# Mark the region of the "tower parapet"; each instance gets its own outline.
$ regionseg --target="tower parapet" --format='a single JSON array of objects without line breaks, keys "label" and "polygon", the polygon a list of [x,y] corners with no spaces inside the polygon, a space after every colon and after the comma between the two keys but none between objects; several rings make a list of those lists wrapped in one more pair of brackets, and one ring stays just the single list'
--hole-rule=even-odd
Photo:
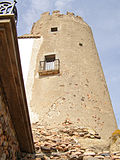
[{"label": "tower parapet", "polygon": [[[51,16],[49,15],[54,16],[56,16],[54,15],[59,16],[61,15],[66,16],[63,14],[61,14],[59,10],[54,10],[51,15],[49,11],[47,12],[45,12],[41,14],[41,18],[44,16]],[[72,16],[76,17],[74,13],[73,12],[69,12],[67,11],[66,15],[71,16]]]},{"label": "tower parapet", "polygon": [[[76,17],[75,14],[72,12],[68,12],[68,10],[66,14],[61,14],[59,10],[56,10],[52,12],[52,14],[49,13],[51,12],[45,12],[41,14],[41,16],[40,20],[38,20],[36,24],[33,24],[31,32],[31,34],[39,34],[35,32],[39,29],[39,31],[42,25],[43,27],[44,23],[48,23],[46,22],[53,19],[56,19],[62,21],[61,19],[68,21],[74,21],[78,23],[80,23],[87,26],[88,27],[89,27],[87,23],[83,21],[85,20],[81,19],[83,18],[77,15]],[[40,35],[40,32],[39,33]]]}]

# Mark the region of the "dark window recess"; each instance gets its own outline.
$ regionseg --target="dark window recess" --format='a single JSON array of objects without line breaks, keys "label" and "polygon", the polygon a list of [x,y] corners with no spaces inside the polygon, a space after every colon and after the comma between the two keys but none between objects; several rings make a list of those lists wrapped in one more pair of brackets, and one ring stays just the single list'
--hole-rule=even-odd
[{"label": "dark window recess", "polygon": [[47,62],[51,62],[55,61],[55,55],[48,55],[46,56],[45,57],[45,61]]},{"label": "dark window recess", "polygon": [[57,27],[53,27],[52,29],[51,27],[51,32],[57,32],[58,30],[58,28]]},{"label": "dark window recess", "polygon": [[79,46],[83,46],[83,44],[81,43],[79,43]]}]

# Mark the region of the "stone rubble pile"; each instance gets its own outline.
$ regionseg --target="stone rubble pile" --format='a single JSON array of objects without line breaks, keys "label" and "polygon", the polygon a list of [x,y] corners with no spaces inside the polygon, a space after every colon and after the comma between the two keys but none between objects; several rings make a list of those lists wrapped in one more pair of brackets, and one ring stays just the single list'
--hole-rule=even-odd
[{"label": "stone rubble pile", "polygon": [[98,150],[94,147],[87,147],[90,145],[86,145],[86,147],[83,147],[80,142],[80,140],[93,140],[93,141],[97,140],[101,141],[101,137],[93,130],[89,128],[83,128],[77,127],[70,125],[66,124],[68,123],[67,121],[63,128],[55,129],[49,129],[44,126],[41,126],[37,123],[32,125],[32,129],[33,133],[35,148],[35,154],[30,154],[22,153],[21,158],[17,158],[20,159],[25,160],[29,159],[40,160],[48,160],[52,159],[57,160],[57,159],[62,160],[106,160],[112,159],[110,160],[116,160],[120,159],[120,151],[114,152],[111,153],[109,150]]}]

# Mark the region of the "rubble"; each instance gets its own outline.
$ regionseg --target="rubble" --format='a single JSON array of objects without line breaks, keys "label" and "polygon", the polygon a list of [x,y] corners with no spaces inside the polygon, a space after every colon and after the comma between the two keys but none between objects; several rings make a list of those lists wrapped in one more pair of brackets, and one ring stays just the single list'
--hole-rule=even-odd
[{"label": "rubble", "polygon": [[42,126],[38,123],[32,124],[32,128],[34,140],[35,148],[35,154],[28,154],[23,153],[21,154],[22,160],[32,159],[37,160],[58,160],[56,159],[63,160],[109,160],[107,159],[115,160],[120,159],[120,152],[111,152],[108,150],[104,150],[103,151],[104,147],[100,149],[87,145],[83,147],[82,142],[81,140],[85,140],[89,143],[90,141],[88,140],[95,141],[95,143],[102,140],[101,139],[100,135],[90,128],[78,127],[73,125],[67,121],[65,121],[63,127],[61,128],[48,128],[44,126]]}]

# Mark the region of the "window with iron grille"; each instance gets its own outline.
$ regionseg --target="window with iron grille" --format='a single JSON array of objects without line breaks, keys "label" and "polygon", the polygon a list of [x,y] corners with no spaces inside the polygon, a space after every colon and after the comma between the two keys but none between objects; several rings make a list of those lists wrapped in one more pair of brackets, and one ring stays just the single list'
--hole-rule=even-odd
[{"label": "window with iron grille", "polygon": [[56,59],[56,55],[54,54],[50,55],[46,55],[44,58],[44,61],[40,61],[39,75],[43,75],[54,74],[58,74],[60,70],[60,60],[58,59]]}]

